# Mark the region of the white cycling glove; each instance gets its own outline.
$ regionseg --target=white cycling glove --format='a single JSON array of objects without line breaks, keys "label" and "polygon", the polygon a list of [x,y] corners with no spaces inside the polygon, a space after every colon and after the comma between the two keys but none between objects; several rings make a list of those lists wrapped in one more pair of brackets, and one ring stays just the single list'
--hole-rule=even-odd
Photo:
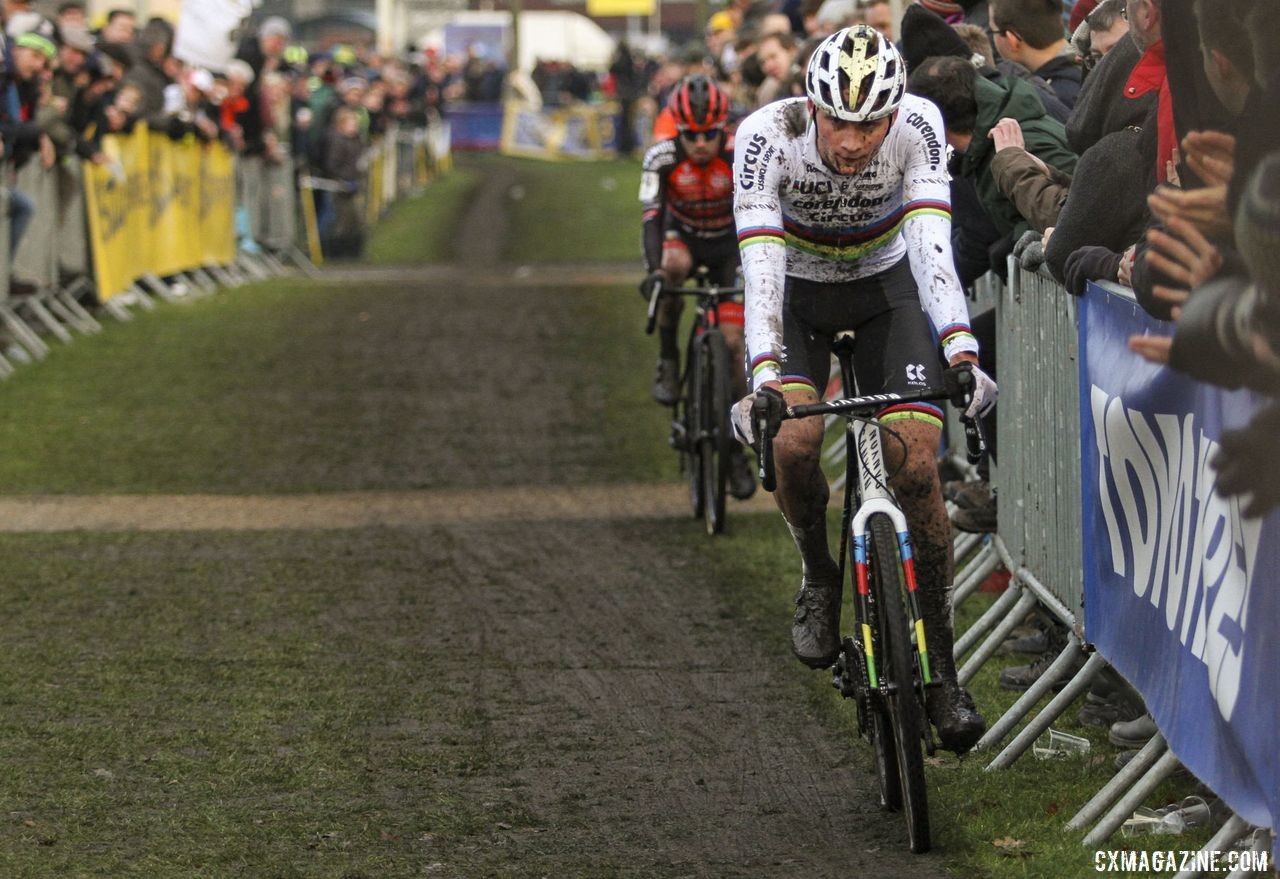
[{"label": "white cycling glove", "polygon": [[753,392],[735,403],[731,408],[731,421],[736,439],[744,445],[750,446],[754,444],[753,414],[753,405],[757,394]]},{"label": "white cycling glove", "polygon": [[974,386],[970,405],[964,413],[965,417],[971,419],[986,415],[996,404],[999,392],[996,383],[975,364],[971,366],[974,380]]}]

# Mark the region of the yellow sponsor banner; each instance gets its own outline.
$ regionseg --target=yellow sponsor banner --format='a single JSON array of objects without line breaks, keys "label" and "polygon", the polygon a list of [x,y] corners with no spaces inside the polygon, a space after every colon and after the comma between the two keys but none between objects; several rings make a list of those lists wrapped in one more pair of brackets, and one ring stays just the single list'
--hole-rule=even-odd
[{"label": "yellow sponsor banner", "polygon": [[138,201],[146,202],[145,190],[148,184],[133,136],[109,135],[103,139],[102,148],[110,161],[103,165],[87,163],[84,170],[85,189],[94,272],[99,298],[104,301],[127,290],[141,274],[146,272],[145,251],[139,251],[131,221],[135,212],[132,206]]},{"label": "yellow sponsor banner", "polygon": [[626,16],[631,15],[648,16],[653,14],[655,0],[587,0],[587,15],[593,17]]},{"label": "yellow sponsor banner", "polygon": [[104,301],[129,289],[145,273],[167,276],[209,264],[228,264],[235,259],[234,209],[234,158],[222,143],[202,144],[190,137],[178,143],[139,126],[131,135],[109,135],[103,139],[103,151],[111,161],[103,165],[85,163],[84,182],[94,274],[100,298]]},{"label": "yellow sponsor banner", "polygon": [[183,240],[187,233],[179,226],[177,208],[178,186],[176,168],[176,149],[174,143],[166,137],[153,135],[149,137],[148,175],[149,183],[149,203],[148,226],[151,231],[151,272],[162,277],[172,275],[192,267],[184,264],[183,253]]},{"label": "yellow sponsor banner", "polygon": [[202,266],[203,250],[200,239],[199,205],[201,188],[203,150],[198,140],[193,137],[189,137],[174,145],[174,171],[176,194],[174,202],[176,228],[180,230],[178,245],[182,272]]},{"label": "yellow sponsor banner", "polygon": [[227,147],[219,142],[203,146],[203,168],[199,204],[199,233],[202,264],[225,265],[234,262],[236,245],[234,223],[235,180],[234,159]]}]

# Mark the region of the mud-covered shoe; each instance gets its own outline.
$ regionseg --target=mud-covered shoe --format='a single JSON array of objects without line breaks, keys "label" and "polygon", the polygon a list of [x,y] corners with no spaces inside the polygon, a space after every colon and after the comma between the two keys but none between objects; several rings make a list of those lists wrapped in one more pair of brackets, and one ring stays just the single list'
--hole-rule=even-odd
[{"label": "mud-covered shoe", "polygon": [[827,580],[811,580],[806,574],[796,598],[796,610],[791,632],[793,653],[802,662],[812,668],[819,669],[828,667],[834,663],[840,651],[839,626],[841,607],[841,591],[838,576]]},{"label": "mud-covered shoe", "polygon": [[660,404],[666,406],[674,405],[680,397],[678,362],[674,359],[662,358],[657,361],[651,394],[654,400]]},{"label": "mud-covered shoe", "polygon": [[738,500],[745,500],[751,497],[756,491],[756,484],[753,461],[745,449],[740,445],[735,445],[731,455],[731,463],[729,477],[729,493]]},{"label": "mud-covered shoe", "polygon": [[943,484],[942,490],[945,499],[952,502],[960,509],[971,509],[986,505],[991,502],[993,497],[989,482],[983,481],[951,481]]},{"label": "mud-covered shoe", "polygon": [[929,719],[937,731],[940,747],[958,754],[964,754],[976,744],[985,732],[987,727],[985,720],[978,711],[969,693],[955,678],[943,678],[937,686],[926,689],[926,708]]}]

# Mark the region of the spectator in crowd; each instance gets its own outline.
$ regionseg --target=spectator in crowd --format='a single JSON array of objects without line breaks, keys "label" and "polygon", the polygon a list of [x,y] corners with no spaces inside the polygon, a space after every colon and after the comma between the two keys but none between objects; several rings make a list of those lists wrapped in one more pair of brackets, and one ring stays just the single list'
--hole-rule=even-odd
[{"label": "spectator in crowd", "polygon": [[989,25],[997,52],[1002,58],[1021,65],[1049,84],[1060,101],[1069,108],[1075,105],[1083,77],[1082,70],[1075,53],[1065,38],[1060,0],[991,0],[989,8]]},{"label": "spectator in crowd", "polygon": [[68,27],[78,27],[88,29],[87,15],[85,3],[80,0],[69,0],[60,4],[57,11],[56,23],[61,33]]},{"label": "spectator in crowd", "polygon": [[757,45],[756,54],[760,67],[766,78],[757,92],[757,107],[778,99],[791,96],[788,88],[796,73],[795,62],[797,51],[797,45],[794,35],[776,32],[764,35]]},{"label": "spectator in crowd", "polygon": [[[1077,159],[1067,146],[1063,126],[1047,115],[1033,88],[1018,78],[1000,84],[981,77],[971,61],[955,56],[930,58],[913,71],[909,79],[909,91],[932,101],[941,111],[947,143],[955,152],[951,173],[971,183],[985,217],[999,237],[991,252],[1006,254],[1029,227],[1028,221],[1019,211],[1017,206],[998,186],[992,169],[999,126],[1010,127],[1001,120],[1015,120],[1020,130],[1023,148],[1051,167],[1070,174]],[[997,511],[994,494],[960,510],[951,520],[956,527],[973,532],[994,531]],[[988,312],[976,316],[971,325],[979,343],[981,368],[989,375],[996,375],[995,316]],[[996,455],[994,414],[986,417],[990,455]]]},{"label": "spectator in crowd", "polygon": [[330,125],[325,134],[323,151],[324,163],[320,169],[325,178],[338,185],[340,191],[333,193],[332,210],[321,229],[326,254],[335,257],[358,257],[363,249],[364,225],[360,203],[360,182],[363,170],[362,162],[365,146],[361,131],[361,119],[352,107],[342,106],[334,111]]},{"label": "spectator in crowd", "polygon": [[1102,58],[1110,52],[1129,31],[1128,20],[1124,17],[1125,0],[1104,0],[1083,19],[1082,26],[1075,31],[1081,41],[1077,43],[1077,50],[1082,57],[1086,73],[1092,70]]},{"label": "spectator in crowd", "polygon": [[137,19],[134,12],[121,8],[110,10],[105,24],[98,36],[100,42],[123,45],[133,44],[136,34]]},{"label": "spectator in crowd", "polygon": [[639,145],[635,135],[635,106],[642,93],[641,70],[637,64],[630,48],[625,41],[620,40],[609,68],[614,97],[620,108],[615,120],[616,149],[621,156],[630,156]]},{"label": "spectator in crowd", "polygon": [[174,33],[171,25],[161,19],[153,19],[144,28],[138,38],[137,60],[125,77],[125,82],[138,88],[141,94],[140,113],[152,127],[158,130],[167,130],[167,115],[165,111],[165,89],[173,82],[166,68],[166,61],[170,58]]},{"label": "spectator in crowd", "polygon": [[892,7],[888,0],[871,0],[863,4],[862,10],[865,23],[881,33],[890,41],[894,41],[898,38],[895,33],[895,22]]}]

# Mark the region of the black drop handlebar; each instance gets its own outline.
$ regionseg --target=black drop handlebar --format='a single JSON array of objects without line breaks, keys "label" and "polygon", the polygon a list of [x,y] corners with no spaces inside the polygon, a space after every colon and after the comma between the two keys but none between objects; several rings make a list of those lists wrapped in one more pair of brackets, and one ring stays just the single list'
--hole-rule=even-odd
[{"label": "black drop handlebar", "polygon": [[[962,363],[943,372],[944,385],[906,394],[879,394],[792,406],[780,405],[780,393],[772,391],[772,400],[766,390],[758,393],[752,410],[753,427],[760,449],[760,481],[765,490],[772,492],[777,487],[773,453],[773,442],[782,421],[827,414],[856,414],[869,415],[889,405],[903,403],[949,400],[960,410],[967,409],[972,400],[974,381],[971,364]],[[980,419],[963,419],[969,462],[975,464],[987,448]]]},{"label": "black drop handlebar", "polygon": [[650,288],[648,299],[647,321],[645,331],[648,336],[655,332],[658,303],[663,296],[687,296],[720,301],[732,299],[743,295],[744,287],[695,286],[689,287],[673,287],[664,284],[656,278]]}]

